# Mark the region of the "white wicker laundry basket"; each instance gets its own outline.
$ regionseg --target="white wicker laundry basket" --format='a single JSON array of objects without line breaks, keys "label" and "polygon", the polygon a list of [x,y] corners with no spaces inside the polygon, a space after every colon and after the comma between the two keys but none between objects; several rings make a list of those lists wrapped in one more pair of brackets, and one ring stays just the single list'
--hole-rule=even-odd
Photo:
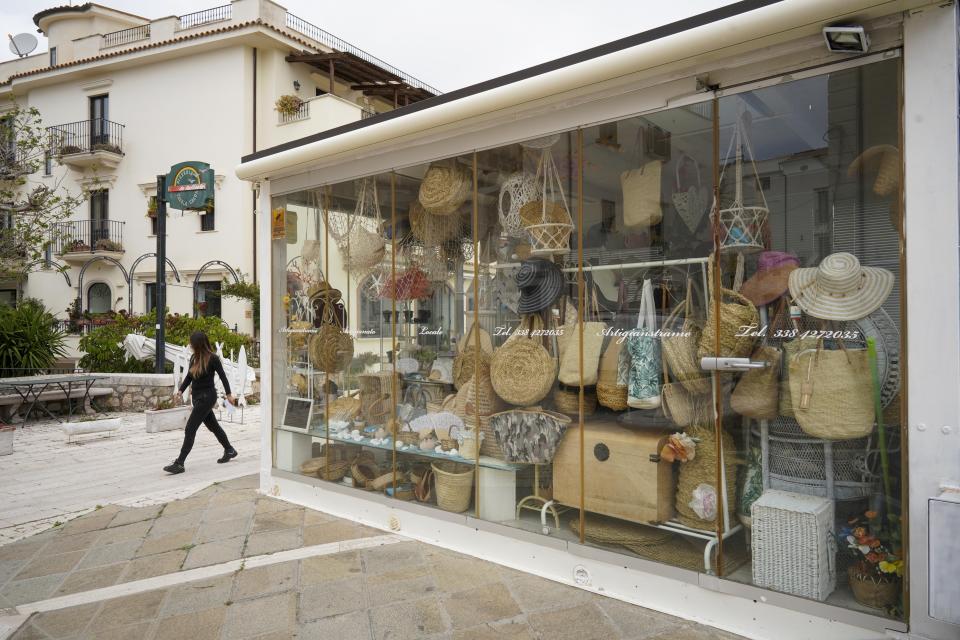
[{"label": "white wicker laundry basket", "polygon": [[778,490],[768,490],[751,506],[752,524],[751,536],[753,581],[756,586],[823,601],[833,592],[836,582],[834,519],[835,509],[834,502],[825,498]]}]

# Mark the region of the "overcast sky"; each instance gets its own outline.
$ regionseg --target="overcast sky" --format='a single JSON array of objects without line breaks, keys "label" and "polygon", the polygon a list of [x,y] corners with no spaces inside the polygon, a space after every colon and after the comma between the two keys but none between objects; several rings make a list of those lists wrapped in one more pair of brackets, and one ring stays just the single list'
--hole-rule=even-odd
[{"label": "overcast sky", "polygon": [[[552,59],[727,4],[733,0],[549,0],[481,0],[468,3],[445,0],[324,0],[287,0],[281,3],[291,12],[445,92]],[[226,0],[103,0],[99,3],[150,18],[182,14],[216,6]],[[1,0],[0,21],[6,33],[34,32],[40,39],[39,51],[46,50],[45,39],[37,33],[31,17],[37,12],[55,5],[69,4],[69,0]],[[4,45],[0,61],[14,57]]]}]

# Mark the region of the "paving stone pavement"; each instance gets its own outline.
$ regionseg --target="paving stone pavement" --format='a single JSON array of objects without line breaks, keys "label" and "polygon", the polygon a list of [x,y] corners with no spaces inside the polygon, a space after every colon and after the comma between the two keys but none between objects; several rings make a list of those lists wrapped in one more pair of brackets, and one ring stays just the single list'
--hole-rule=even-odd
[{"label": "paving stone pavement", "polygon": [[243,425],[236,414],[234,422],[220,420],[241,456],[227,464],[216,464],[223,449],[206,429],[201,429],[187,464],[188,473],[172,477],[161,470],[176,456],[183,438],[183,430],[146,434],[144,413],[112,413],[108,415],[121,418],[121,429],[113,436],[91,435],[78,437],[75,443],[69,445],[58,421],[31,422],[16,431],[13,454],[0,457],[0,545],[48,529],[56,521],[62,522],[94,509],[97,505],[120,504],[129,506],[156,505],[187,496],[215,482],[255,473],[259,467],[260,431],[260,406],[245,409]]},{"label": "paving stone pavement", "polygon": [[[101,640],[312,639],[335,640],[495,639],[586,640],[640,639],[655,640],[738,640],[736,636],[415,541],[402,540],[391,544],[265,564],[251,568],[241,566],[230,573],[109,599],[34,614],[13,634],[13,639]],[[47,531],[0,547],[0,609],[33,603],[50,598],[308,545],[385,535],[380,531],[256,493],[256,475],[214,484],[189,497],[160,505],[140,507],[106,506]]]}]

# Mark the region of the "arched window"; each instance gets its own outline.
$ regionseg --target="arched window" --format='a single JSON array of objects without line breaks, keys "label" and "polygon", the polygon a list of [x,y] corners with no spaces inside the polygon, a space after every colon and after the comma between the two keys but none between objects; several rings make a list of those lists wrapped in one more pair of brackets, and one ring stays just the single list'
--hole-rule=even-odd
[{"label": "arched window", "polygon": [[87,309],[90,313],[104,313],[112,310],[112,296],[110,287],[105,283],[99,282],[93,284],[88,288]]}]

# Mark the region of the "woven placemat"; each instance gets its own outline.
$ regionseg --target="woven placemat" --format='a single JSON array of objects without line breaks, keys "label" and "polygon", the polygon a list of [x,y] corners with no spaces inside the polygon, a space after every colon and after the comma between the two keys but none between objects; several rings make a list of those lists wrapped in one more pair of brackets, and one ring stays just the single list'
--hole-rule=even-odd
[{"label": "woven placemat", "polygon": [[[632,523],[603,516],[589,514],[586,519],[585,532],[585,539],[589,542],[600,545],[614,545],[622,547],[645,559],[699,572],[704,572],[703,553],[703,543],[695,539],[653,527]],[[744,537],[739,534],[724,541],[724,574],[728,575],[749,560]],[[569,520],[569,527],[579,536],[579,518]],[[713,571],[716,572],[716,557],[711,559]]]}]

